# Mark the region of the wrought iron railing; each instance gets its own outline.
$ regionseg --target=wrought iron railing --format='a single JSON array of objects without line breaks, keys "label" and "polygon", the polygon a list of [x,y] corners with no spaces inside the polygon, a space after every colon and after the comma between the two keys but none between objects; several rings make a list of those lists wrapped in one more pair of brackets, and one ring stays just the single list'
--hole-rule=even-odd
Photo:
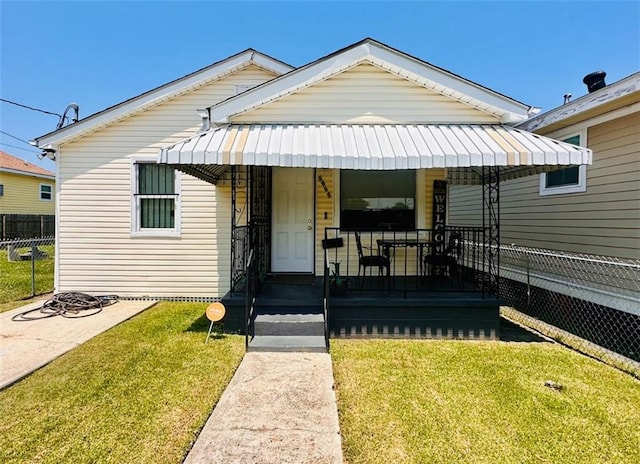
[{"label": "wrought iron railing", "polygon": [[324,323],[324,327],[325,345],[328,352],[330,348],[330,336],[328,322],[330,303],[330,280],[329,257],[328,249],[324,249],[324,260],[323,283],[323,307]]},{"label": "wrought iron railing", "polygon": [[232,229],[231,244],[231,294],[241,290],[243,281],[246,280],[246,266],[248,255],[250,248],[249,243],[250,233],[249,226],[237,226]]},{"label": "wrought iron railing", "polygon": [[325,228],[325,241],[342,238],[343,246],[326,250],[328,265],[338,263],[341,277],[346,281],[349,289],[366,291],[370,290],[400,292],[406,297],[411,292],[481,292],[487,271],[482,247],[483,227],[449,226],[440,229],[418,229],[409,231],[373,230],[362,231],[333,228]]},{"label": "wrought iron railing", "polygon": [[253,329],[252,331],[253,323],[254,309],[256,297],[256,274],[255,269],[256,269],[253,251],[252,249],[249,253],[246,263],[245,270],[246,281],[245,290],[245,349],[247,349],[249,344],[249,338],[253,336]]}]

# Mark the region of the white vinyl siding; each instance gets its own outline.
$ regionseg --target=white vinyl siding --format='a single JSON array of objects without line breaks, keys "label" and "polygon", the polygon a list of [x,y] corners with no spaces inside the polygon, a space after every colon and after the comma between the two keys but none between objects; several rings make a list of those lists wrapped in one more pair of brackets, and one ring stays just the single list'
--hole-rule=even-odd
[{"label": "white vinyl siding", "polygon": [[[501,183],[500,188],[500,225],[501,243],[521,245],[548,249],[636,259],[640,258],[640,145],[640,112],[588,128],[588,145],[593,151],[593,163],[587,170],[588,191],[569,195],[540,196],[538,175]],[[471,225],[481,223],[482,214],[481,187],[450,186],[450,213],[451,223]]]},{"label": "white vinyl siding", "polygon": [[239,114],[233,118],[233,123],[250,122],[275,123],[296,122],[350,124],[425,123],[499,123],[497,118],[451,98],[440,94],[369,64],[362,64],[312,86],[244,114]]},{"label": "white vinyl siding", "polygon": [[222,297],[229,288],[230,198],[227,187],[219,188],[184,174],[181,178],[181,233],[179,237],[131,237],[131,158],[156,158],[160,148],[199,131],[201,121],[196,110],[232,96],[238,83],[269,80],[273,76],[255,67],[250,67],[73,142],[60,148],[59,155],[60,184],[59,188],[58,269],[58,291],[79,291],[117,294],[123,296],[176,297]]}]

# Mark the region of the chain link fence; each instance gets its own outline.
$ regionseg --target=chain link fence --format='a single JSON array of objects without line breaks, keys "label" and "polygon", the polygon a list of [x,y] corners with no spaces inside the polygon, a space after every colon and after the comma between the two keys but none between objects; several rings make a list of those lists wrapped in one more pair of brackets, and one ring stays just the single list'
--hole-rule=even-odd
[{"label": "chain link fence", "polygon": [[569,253],[523,247],[513,245],[500,247],[500,295],[510,307],[502,308],[505,316],[585,353],[593,356],[640,377],[640,260]]},{"label": "chain link fence", "polygon": [[17,239],[5,241],[0,241],[0,305],[7,304],[50,292],[54,290],[55,237],[44,237],[46,238],[22,239]]}]

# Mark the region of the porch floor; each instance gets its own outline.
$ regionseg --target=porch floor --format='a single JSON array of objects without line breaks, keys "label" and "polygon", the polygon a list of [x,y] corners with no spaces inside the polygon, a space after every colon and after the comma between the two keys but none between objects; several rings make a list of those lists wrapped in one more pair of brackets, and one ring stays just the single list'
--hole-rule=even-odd
[{"label": "porch floor", "polygon": [[[384,280],[384,286],[380,286],[380,278],[376,276],[372,280],[364,279],[355,288],[351,286],[343,296],[332,296],[329,300],[329,314],[328,327],[332,337],[352,337],[498,339],[500,334],[499,300],[490,294],[483,294],[468,283],[461,282],[456,279],[433,279],[426,285],[422,285],[424,278],[392,279],[390,289],[388,281]],[[266,279],[256,300],[255,314],[321,314],[323,310],[323,278],[310,276],[288,276],[274,275]],[[226,299],[225,304],[237,306],[239,314],[244,313],[245,296],[241,294]],[[242,331],[244,324],[238,321],[237,328]]]}]

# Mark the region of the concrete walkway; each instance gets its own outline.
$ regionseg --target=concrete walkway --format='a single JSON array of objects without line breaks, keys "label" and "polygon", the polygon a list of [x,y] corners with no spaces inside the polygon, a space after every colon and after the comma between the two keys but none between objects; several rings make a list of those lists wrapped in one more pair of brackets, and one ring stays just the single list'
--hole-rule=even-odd
[{"label": "concrete walkway", "polygon": [[0,389],[5,388],[75,347],[76,347],[104,331],[132,317],[153,305],[155,301],[121,301],[103,308],[101,312],[91,316],[75,319],[58,316],[32,321],[11,321],[13,316],[24,311],[41,306],[43,301],[37,302],[0,314]]},{"label": "concrete walkway", "polygon": [[333,385],[333,376],[330,356],[326,353],[292,353],[248,352],[244,358],[186,459],[184,464],[225,463],[296,463],[333,464],[343,463],[336,400]]}]

